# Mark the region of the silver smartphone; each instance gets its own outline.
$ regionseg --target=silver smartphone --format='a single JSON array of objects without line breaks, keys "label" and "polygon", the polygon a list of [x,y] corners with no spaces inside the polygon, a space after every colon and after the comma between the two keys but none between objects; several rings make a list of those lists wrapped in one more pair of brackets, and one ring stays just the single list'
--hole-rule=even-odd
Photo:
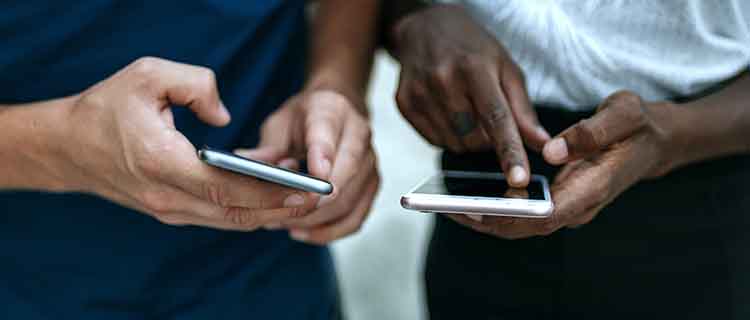
[{"label": "silver smartphone", "polygon": [[532,175],[529,185],[526,189],[515,189],[509,187],[503,174],[498,173],[455,171],[445,171],[426,180],[401,198],[401,206],[407,209],[425,212],[507,216],[530,218],[544,218],[550,216],[554,208],[551,198],[547,179],[543,176],[537,175]]},{"label": "silver smartphone", "polygon": [[300,190],[326,195],[331,194],[333,191],[333,185],[327,181],[320,179],[301,173],[289,170],[259,161],[245,158],[231,153],[215,150],[208,148],[204,148],[198,151],[198,155],[201,160],[210,165],[237,173],[246,175]]}]

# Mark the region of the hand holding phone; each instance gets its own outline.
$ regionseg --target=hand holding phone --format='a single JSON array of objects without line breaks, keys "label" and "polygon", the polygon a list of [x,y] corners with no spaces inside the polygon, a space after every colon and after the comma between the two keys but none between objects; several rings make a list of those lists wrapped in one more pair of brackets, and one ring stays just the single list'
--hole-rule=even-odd
[{"label": "hand holding phone", "polygon": [[504,175],[499,173],[452,171],[445,171],[429,179],[401,198],[401,205],[407,209],[425,212],[504,216],[532,218],[546,218],[552,213],[554,207],[551,198],[547,179],[539,175],[532,175],[530,183],[526,189],[517,189],[509,187]]}]

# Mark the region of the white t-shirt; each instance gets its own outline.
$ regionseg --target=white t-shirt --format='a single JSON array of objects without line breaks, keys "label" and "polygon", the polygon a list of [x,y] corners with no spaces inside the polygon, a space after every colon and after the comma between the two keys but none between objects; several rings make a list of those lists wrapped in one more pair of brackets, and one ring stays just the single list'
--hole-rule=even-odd
[{"label": "white t-shirt", "polygon": [[631,90],[652,101],[693,95],[740,73],[750,65],[750,0],[462,0],[453,2],[461,3],[501,41],[526,74],[529,93],[534,103],[576,110],[592,108],[613,92],[623,89]]}]

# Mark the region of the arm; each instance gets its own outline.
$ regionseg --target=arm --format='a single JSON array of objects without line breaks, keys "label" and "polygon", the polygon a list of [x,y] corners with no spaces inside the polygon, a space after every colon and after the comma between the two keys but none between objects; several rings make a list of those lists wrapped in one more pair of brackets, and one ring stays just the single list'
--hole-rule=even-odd
[{"label": "arm", "polygon": [[340,0],[320,0],[312,24],[313,32],[310,53],[308,87],[315,88],[335,87],[344,94],[350,96],[363,97],[368,83],[374,53],[377,43],[377,34],[379,6],[379,0],[364,0],[360,1]]},{"label": "arm", "polygon": [[746,72],[722,90],[706,97],[679,106],[684,115],[675,125],[674,143],[682,147],[674,154],[675,158],[668,162],[669,169],[688,164],[726,155],[745,153],[750,153],[750,74]]}]

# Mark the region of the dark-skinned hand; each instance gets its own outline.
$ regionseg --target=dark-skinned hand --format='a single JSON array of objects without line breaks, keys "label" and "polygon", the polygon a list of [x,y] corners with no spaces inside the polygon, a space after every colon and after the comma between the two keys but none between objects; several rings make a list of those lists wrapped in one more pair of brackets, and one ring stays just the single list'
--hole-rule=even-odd
[{"label": "dark-skinned hand", "polygon": [[602,209],[630,187],[642,180],[661,176],[673,168],[673,158],[680,153],[680,143],[675,143],[674,127],[684,113],[677,105],[667,102],[647,103],[634,93],[622,91],[611,95],[598,107],[595,115],[565,130],[544,146],[543,155],[546,161],[555,165],[563,165],[551,188],[555,208],[551,217],[542,219],[530,219],[501,217],[448,215],[453,219],[480,232],[507,239],[515,239],[550,234],[564,227],[576,227],[589,223]]},{"label": "dark-skinned hand", "polygon": [[402,114],[421,135],[431,143],[454,152],[461,152],[494,149],[499,159],[502,170],[507,174],[510,185],[514,187],[524,187],[528,184],[530,173],[524,142],[532,149],[539,151],[550,137],[540,124],[527,95],[523,73],[500,43],[459,6],[451,5],[433,5],[403,18],[394,25],[391,36],[394,56],[400,61],[402,68],[396,100]]}]

